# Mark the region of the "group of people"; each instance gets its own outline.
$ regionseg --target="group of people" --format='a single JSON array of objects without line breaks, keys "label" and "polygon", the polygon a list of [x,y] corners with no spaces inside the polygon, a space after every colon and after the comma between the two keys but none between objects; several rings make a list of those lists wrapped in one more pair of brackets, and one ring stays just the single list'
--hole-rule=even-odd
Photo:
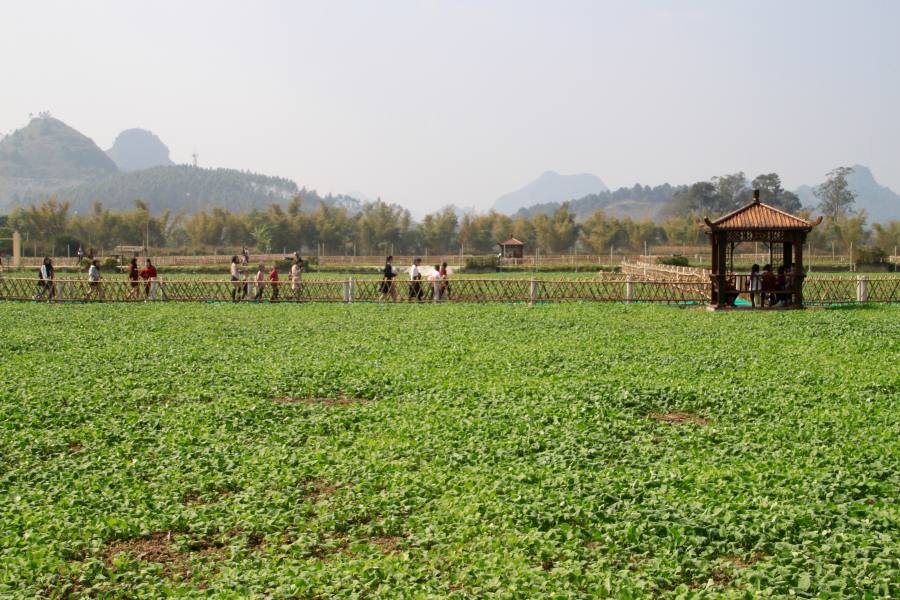
[{"label": "group of people", "polygon": [[[418,302],[427,300],[440,301],[444,299],[449,299],[450,289],[447,274],[447,263],[445,262],[440,265],[435,265],[432,272],[427,279],[429,285],[422,285],[422,276],[420,268],[422,262],[421,258],[416,258],[410,270],[409,300]],[[388,256],[385,263],[378,301],[381,302],[389,296],[393,301],[397,301],[397,287],[394,280],[399,274],[398,269],[392,264],[394,256]]]},{"label": "group of people", "polygon": [[[85,257],[85,253],[80,245],[77,251],[77,261],[76,265],[79,266],[82,264]],[[87,253],[87,258],[93,263],[95,257],[94,254],[94,249],[90,248]]]},{"label": "group of people", "polygon": [[756,307],[756,296],[759,295],[760,308],[767,305],[776,307],[786,306],[790,304],[794,286],[795,264],[791,263],[786,267],[782,265],[774,272],[771,264],[764,265],[761,273],[759,264],[753,264],[748,279],[748,287],[750,294],[751,306]]},{"label": "group of people", "polygon": [[[150,296],[151,280],[157,278],[157,271],[148,257],[145,261],[144,268],[138,271],[137,258],[132,258],[129,267],[127,276],[132,288],[125,299],[127,300],[133,297],[138,297],[142,279],[144,287],[145,298]],[[31,300],[40,300],[46,291],[50,303],[55,302],[56,290],[54,283],[56,278],[53,263],[51,257],[45,257],[39,270],[38,291]],[[89,288],[85,295],[85,301],[95,296],[99,301],[103,301],[103,292],[101,280],[99,259],[92,259],[88,274]]]},{"label": "group of people", "polygon": [[[250,275],[248,271],[242,271],[239,266],[239,258],[233,255],[230,268],[230,279],[233,283],[232,298],[234,302],[245,300],[249,294],[250,280]],[[302,289],[302,273],[304,269],[304,262],[297,252],[291,265],[289,276],[292,294],[298,299]],[[261,263],[254,278],[255,290],[253,301],[258,301],[262,299],[267,280],[266,266]],[[268,282],[272,291],[270,300],[275,301],[279,300],[280,268],[276,263],[268,274]],[[242,254],[241,264],[246,264],[247,256]]]}]

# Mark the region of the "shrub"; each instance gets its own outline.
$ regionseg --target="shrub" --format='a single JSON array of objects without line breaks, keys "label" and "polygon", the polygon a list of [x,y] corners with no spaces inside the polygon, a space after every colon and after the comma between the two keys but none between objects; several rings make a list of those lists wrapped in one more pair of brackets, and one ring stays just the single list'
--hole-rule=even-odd
[{"label": "shrub", "polygon": [[682,256],[671,256],[669,257],[657,257],[657,263],[659,264],[671,266],[687,267],[691,265],[688,257]]},{"label": "shrub", "polygon": [[117,259],[111,257],[107,257],[102,263],[102,267],[109,269],[116,268],[118,265]]},{"label": "shrub", "polygon": [[494,255],[489,255],[485,256],[474,256],[465,258],[465,269],[473,269],[489,267],[496,267],[498,264],[498,258]]},{"label": "shrub", "polygon": [[82,263],[82,268],[85,269],[89,269],[92,263],[92,261],[91,260],[87,258],[83,258]]},{"label": "shrub", "polygon": [[875,263],[882,262],[887,257],[887,253],[878,246],[864,246],[854,249],[853,256],[854,261],[856,264],[863,263]]}]

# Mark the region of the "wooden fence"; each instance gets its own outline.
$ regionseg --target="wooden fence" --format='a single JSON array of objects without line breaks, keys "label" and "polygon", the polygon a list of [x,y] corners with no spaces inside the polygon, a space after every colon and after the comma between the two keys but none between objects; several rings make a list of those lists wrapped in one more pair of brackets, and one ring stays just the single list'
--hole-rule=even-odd
[{"label": "wooden fence", "polygon": [[[316,281],[266,283],[258,287],[252,282],[206,281],[159,278],[149,282],[134,283],[124,280],[106,280],[93,284],[84,279],[56,279],[50,284],[34,278],[5,278],[0,281],[0,299],[15,301],[98,302],[251,302],[255,301],[287,303],[310,302],[373,302],[381,300],[388,302],[496,302],[519,303],[602,302],[681,304],[708,303],[711,295],[709,281],[649,279],[624,274],[581,280],[559,279],[454,279],[441,282],[394,280],[392,293],[381,280],[348,278]],[[804,285],[805,304],[816,305],[872,302],[900,304],[900,277],[860,277],[842,278],[806,277]]]}]

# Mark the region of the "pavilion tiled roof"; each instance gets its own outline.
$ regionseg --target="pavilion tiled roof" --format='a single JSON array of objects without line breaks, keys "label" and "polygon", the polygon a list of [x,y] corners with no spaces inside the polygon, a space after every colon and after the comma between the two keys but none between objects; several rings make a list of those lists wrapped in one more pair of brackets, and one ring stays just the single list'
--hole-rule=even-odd
[{"label": "pavilion tiled roof", "polygon": [[755,201],[731,213],[711,222],[706,218],[701,226],[708,230],[808,230],[815,226],[821,221],[821,217],[815,221],[810,222],[768,205]]},{"label": "pavilion tiled roof", "polygon": [[516,239],[511,237],[510,239],[504,242],[501,242],[497,245],[503,246],[516,245],[520,245],[524,246],[524,243],[519,241]]}]

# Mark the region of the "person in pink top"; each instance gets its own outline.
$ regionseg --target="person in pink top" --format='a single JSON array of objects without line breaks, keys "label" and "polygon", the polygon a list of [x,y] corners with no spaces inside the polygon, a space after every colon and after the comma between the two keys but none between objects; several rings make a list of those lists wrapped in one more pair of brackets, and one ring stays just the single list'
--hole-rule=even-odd
[{"label": "person in pink top", "polygon": [[259,269],[256,275],[256,293],[254,297],[254,301],[257,301],[261,299],[263,294],[265,283],[265,268],[263,264],[260,264]]},{"label": "person in pink top", "polygon": [[273,268],[269,275],[269,279],[271,283],[272,290],[271,301],[278,301],[278,294],[279,268],[277,263]]}]

